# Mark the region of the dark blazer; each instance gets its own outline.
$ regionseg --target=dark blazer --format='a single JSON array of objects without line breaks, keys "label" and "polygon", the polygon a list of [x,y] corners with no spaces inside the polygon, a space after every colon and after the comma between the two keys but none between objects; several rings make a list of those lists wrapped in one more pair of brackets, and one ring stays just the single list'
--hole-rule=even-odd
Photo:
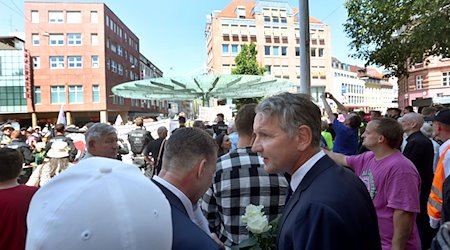
[{"label": "dark blazer", "polygon": [[290,249],[337,249],[356,250],[381,249],[376,213],[373,204],[366,187],[356,175],[347,169],[336,165],[326,154],[310,169],[288,201],[284,210],[279,226],[277,241],[277,248],[281,250]]},{"label": "dark blazer", "polygon": [[172,249],[176,250],[179,249],[187,250],[212,249],[220,249],[219,245],[208,235],[203,231],[194,223],[191,220],[184,206],[179,198],[173,193],[165,187],[158,182],[154,180],[152,180],[161,190],[169,201],[171,208],[172,220],[173,236]]}]

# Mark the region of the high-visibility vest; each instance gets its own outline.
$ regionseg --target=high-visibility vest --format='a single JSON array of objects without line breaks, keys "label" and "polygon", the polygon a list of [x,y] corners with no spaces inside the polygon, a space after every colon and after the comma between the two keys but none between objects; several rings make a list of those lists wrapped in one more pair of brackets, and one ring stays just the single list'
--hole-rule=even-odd
[{"label": "high-visibility vest", "polygon": [[433,180],[431,189],[430,194],[428,199],[427,210],[429,216],[437,220],[442,219],[442,213],[441,215],[443,201],[442,200],[442,192],[443,184],[445,180],[444,166],[443,164],[447,151],[450,150],[450,146],[448,146],[440,157],[438,162]]}]

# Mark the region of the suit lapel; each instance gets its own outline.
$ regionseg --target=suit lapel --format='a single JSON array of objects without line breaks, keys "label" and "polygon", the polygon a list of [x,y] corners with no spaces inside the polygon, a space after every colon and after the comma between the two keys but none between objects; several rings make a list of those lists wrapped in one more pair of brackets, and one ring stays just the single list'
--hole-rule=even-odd
[{"label": "suit lapel", "polygon": [[187,213],[186,209],[181,201],[177,196],[164,186],[160,183],[156,181],[153,179],[151,179],[152,182],[159,187],[166,197],[171,205],[176,208],[182,212],[188,217],[189,217],[188,213]]},{"label": "suit lapel", "polygon": [[[287,218],[300,199],[302,192],[306,190],[310,185],[317,177],[321,173],[333,165],[334,162],[326,155],[314,164],[314,165],[308,172],[302,180],[297,188],[290,198],[285,207],[282,214],[281,222],[278,229],[278,236],[280,235],[283,226]],[[278,242],[280,237],[276,237]]]}]

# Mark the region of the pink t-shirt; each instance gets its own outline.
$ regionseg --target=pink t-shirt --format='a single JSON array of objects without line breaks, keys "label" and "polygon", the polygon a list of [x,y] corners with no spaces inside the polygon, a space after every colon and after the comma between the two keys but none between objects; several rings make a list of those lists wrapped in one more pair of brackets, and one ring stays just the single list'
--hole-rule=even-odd
[{"label": "pink t-shirt", "polygon": [[[369,151],[362,154],[347,157],[347,163],[355,172],[365,184],[373,201],[377,214],[381,240],[382,245],[382,249],[391,249],[394,230],[393,220],[394,210],[400,210],[417,213],[420,212],[419,200],[420,188],[420,177],[413,163],[405,157],[398,151],[382,159],[377,161],[373,152]],[[414,226],[413,231],[406,245],[406,249],[411,250],[420,249],[420,241],[415,220],[416,214],[414,217]]]}]

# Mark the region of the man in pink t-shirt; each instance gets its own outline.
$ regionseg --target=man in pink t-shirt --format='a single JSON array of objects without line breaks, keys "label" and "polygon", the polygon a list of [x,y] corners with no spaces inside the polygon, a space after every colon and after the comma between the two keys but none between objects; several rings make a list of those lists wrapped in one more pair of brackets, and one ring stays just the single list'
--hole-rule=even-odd
[{"label": "man in pink t-shirt", "polygon": [[326,152],[329,156],[339,164],[351,167],[365,184],[370,194],[377,213],[380,234],[383,250],[392,249],[402,249],[415,250],[421,248],[420,240],[417,229],[416,222],[416,216],[420,211],[419,201],[420,187],[420,177],[413,163],[401,154],[398,148],[402,140],[402,129],[399,123],[395,120],[388,118],[383,118],[369,122],[363,135],[363,145],[372,151],[353,156],[347,156],[331,152]]},{"label": "man in pink t-shirt", "polygon": [[25,249],[25,243],[27,231],[26,220],[29,204],[33,195],[37,191],[37,187],[31,187],[18,184],[17,179],[22,170],[23,158],[21,152],[10,148],[0,148],[0,248],[3,249],[17,249],[15,250]]}]

